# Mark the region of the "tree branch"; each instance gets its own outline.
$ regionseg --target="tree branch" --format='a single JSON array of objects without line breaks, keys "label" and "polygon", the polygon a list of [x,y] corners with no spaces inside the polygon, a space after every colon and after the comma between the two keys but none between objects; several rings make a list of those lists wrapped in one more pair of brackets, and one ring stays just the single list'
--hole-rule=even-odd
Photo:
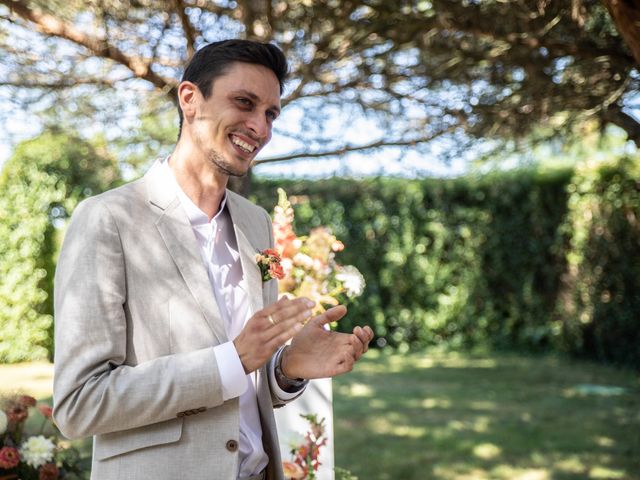
[{"label": "tree branch", "polygon": [[347,146],[337,149],[321,152],[307,152],[303,151],[276,157],[272,157],[255,161],[255,165],[292,160],[297,159],[307,158],[311,159],[342,155],[353,152],[371,150],[379,148],[392,147],[402,147],[413,146],[424,143],[427,143],[444,134],[451,132],[459,126],[455,125],[429,136],[410,140],[394,141],[389,141],[381,140],[364,145],[356,146]]},{"label": "tree branch", "polygon": [[198,34],[196,30],[192,24],[186,12],[186,6],[183,0],[175,0],[175,6],[176,10],[181,22],[187,43],[187,54],[188,58],[191,58],[195,52],[195,41]]},{"label": "tree branch", "polygon": [[630,49],[636,61],[640,66],[640,7],[636,2],[625,0],[602,0],[613,19],[617,29]]},{"label": "tree branch", "polygon": [[61,90],[74,87],[80,85],[99,85],[109,87],[113,87],[116,82],[124,81],[128,79],[109,80],[104,78],[86,78],[82,79],[73,79],[73,81],[63,80],[57,82],[37,81],[0,81],[0,86],[9,86],[32,89],[38,89]]},{"label": "tree branch", "polygon": [[637,147],[640,147],[640,123],[632,116],[624,112],[622,108],[619,105],[615,104],[605,110],[603,116],[605,120],[623,129],[627,134],[629,139],[633,141]]},{"label": "tree branch", "polygon": [[112,60],[125,66],[137,77],[148,81],[161,90],[175,103],[176,99],[176,81],[166,79],[152,71],[149,65],[142,57],[134,56],[129,56],[114,46],[109,44],[107,40],[86,34],[72,25],[60,20],[54,16],[33,10],[20,0],[0,0],[0,3],[8,7],[21,18],[32,23],[41,33],[66,39],[91,51],[96,56]]}]

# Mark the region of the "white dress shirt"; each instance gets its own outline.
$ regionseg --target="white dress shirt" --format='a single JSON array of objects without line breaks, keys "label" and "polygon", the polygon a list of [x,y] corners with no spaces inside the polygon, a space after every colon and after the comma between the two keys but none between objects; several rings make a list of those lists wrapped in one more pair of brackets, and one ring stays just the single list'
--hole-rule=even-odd
[{"label": "white dress shirt", "polygon": [[[226,193],[222,200],[218,213],[209,221],[207,215],[198,208],[179,186],[166,160],[163,163],[163,173],[171,178],[182,206],[191,224],[195,236],[200,247],[200,253],[207,270],[213,293],[225,325],[227,337],[232,340],[236,338],[252,315],[246,283],[244,277],[233,224],[226,203]],[[263,448],[261,427],[255,387],[255,375],[245,373],[233,342],[229,341],[214,347],[223,389],[223,397],[225,401],[240,396],[239,469],[238,478],[245,478],[259,473],[267,466],[268,458]],[[276,395],[283,400],[288,400],[297,396],[299,392],[289,393],[278,388],[271,369],[270,374]]]}]

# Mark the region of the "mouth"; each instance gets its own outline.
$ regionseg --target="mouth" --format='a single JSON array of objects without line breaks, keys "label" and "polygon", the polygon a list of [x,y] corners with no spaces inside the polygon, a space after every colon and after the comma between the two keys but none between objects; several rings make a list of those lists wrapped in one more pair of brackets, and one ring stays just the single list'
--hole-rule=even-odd
[{"label": "mouth", "polygon": [[243,136],[242,138],[235,134],[230,134],[229,137],[231,141],[236,148],[242,152],[246,154],[253,154],[258,148],[258,144],[251,140]]}]

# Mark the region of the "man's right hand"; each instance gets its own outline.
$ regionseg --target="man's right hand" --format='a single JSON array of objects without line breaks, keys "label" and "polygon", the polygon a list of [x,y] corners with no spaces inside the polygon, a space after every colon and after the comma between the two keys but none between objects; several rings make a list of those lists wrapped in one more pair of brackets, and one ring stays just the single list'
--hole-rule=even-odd
[{"label": "man's right hand", "polygon": [[311,309],[315,304],[312,300],[303,297],[292,300],[284,297],[273,304],[259,311],[249,319],[241,332],[233,341],[235,347],[245,371],[248,374],[258,369],[268,361],[278,348],[295,335],[303,328],[303,324],[312,314]]}]

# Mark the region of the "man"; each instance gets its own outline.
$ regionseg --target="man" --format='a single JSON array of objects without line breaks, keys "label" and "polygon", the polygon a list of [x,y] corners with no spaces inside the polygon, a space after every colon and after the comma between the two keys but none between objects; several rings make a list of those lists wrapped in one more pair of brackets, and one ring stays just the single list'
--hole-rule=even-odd
[{"label": "man", "polygon": [[142,179],[83,202],[75,211],[60,255],[55,282],[56,349],[54,388],[54,417],[62,432],[70,438],[94,435],[92,479],[283,479],[273,410],[300,395],[307,379],[334,376],[348,371],[365,351],[373,335],[369,327],[355,329],[352,335],[327,331],[322,326],[345,315],[342,305],[309,320],[312,302],[305,298],[277,300],[276,280],[263,281],[254,255],[273,245],[270,219],[266,212],[226,189],[228,178],[245,174],[259,150],[271,139],[272,124],[280,113],[280,98],[287,66],[283,53],[273,45],[235,40],[211,44],[198,51],[188,66],[178,89],[181,129],[177,145],[168,159],[156,163]]}]

